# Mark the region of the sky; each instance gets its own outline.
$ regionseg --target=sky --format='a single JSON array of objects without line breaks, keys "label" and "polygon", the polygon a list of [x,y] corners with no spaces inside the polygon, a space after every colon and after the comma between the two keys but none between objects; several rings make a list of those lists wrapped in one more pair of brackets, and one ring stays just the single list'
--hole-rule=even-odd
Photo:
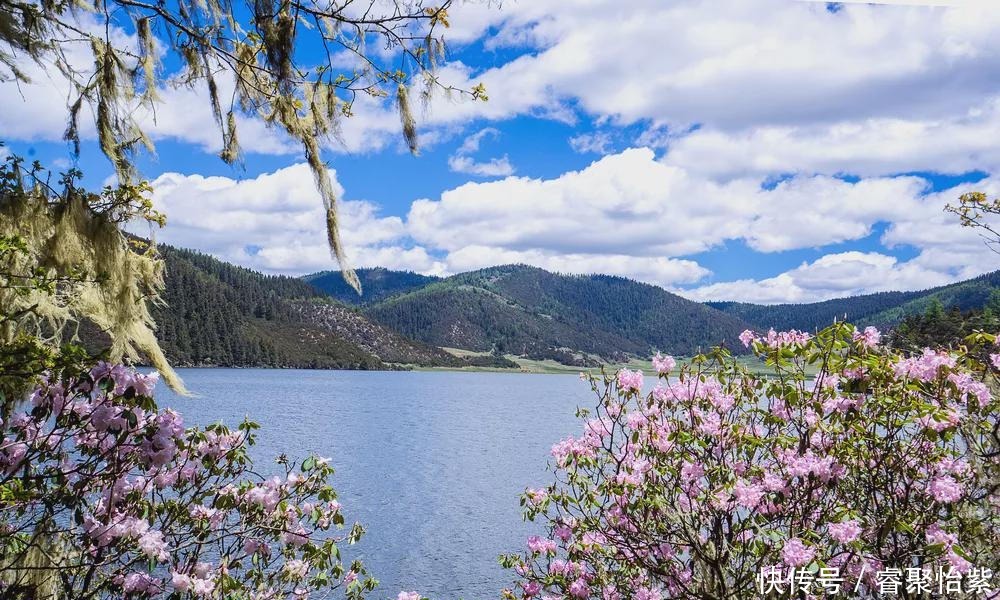
[{"label": "sky", "polygon": [[[1000,257],[942,208],[970,190],[1000,196],[1000,11],[975,1],[871,4],[773,0],[505,0],[501,5],[480,1],[456,3],[445,36],[449,51],[438,76],[459,87],[486,84],[488,103],[437,96],[417,114],[421,141],[419,157],[408,154],[393,106],[371,98],[358,102],[338,141],[328,142],[324,152],[342,202],[343,232],[352,264],[447,275],[499,264],[524,263],[563,273],[608,273],[651,283],[696,300],[733,300],[764,303],[805,302],[880,291],[925,289],[996,270]],[[202,251],[263,272],[296,275],[337,268],[326,244],[322,205],[298,146],[252,120],[241,124],[244,166],[232,168],[216,158],[221,145],[203,90],[164,88],[164,102],[147,122],[158,152],[140,160],[141,171],[154,185],[154,204],[168,216],[158,241]],[[34,78],[29,86],[0,85],[0,136],[11,150],[62,170],[75,162],[64,142],[66,87],[59,77],[30,65]],[[83,127],[84,145],[77,163],[93,185],[107,181],[113,170],[95,145],[92,125]]]}]

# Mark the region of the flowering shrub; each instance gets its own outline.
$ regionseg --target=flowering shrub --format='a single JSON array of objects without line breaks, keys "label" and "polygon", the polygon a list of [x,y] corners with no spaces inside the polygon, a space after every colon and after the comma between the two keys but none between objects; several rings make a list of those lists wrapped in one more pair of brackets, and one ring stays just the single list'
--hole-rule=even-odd
[{"label": "flowering shrub", "polygon": [[144,375],[124,366],[102,363],[80,376],[46,380],[31,393],[29,409],[0,424],[0,596],[7,598],[206,598],[263,599],[305,598],[311,591],[339,589],[350,599],[359,599],[376,586],[360,562],[343,563],[339,547],[356,542],[363,532],[358,524],[342,534],[344,519],[336,494],[327,482],[333,471],[327,460],[311,456],[300,463],[279,459],[284,474],[266,479],[255,472],[247,453],[257,425],[246,420],[235,431],[220,425],[185,429],[181,416],[172,410],[158,410],[150,396],[157,376]]},{"label": "flowering shrub", "polygon": [[[582,436],[564,439],[552,447],[556,480],[546,488],[528,490],[522,499],[527,519],[545,522],[547,535],[528,538],[526,552],[501,558],[520,578],[507,596],[623,599],[760,597],[761,573],[839,573],[847,592],[876,595],[884,591],[875,576],[884,569],[902,569],[928,577],[933,569],[983,582],[991,569],[1000,571],[1000,503],[997,454],[997,403],[990,389],[995,376],[971,348],[995,343],[993,335],[977,334],[958,352],[930,351],[907,358],[879,345],[878,331],[838,324],[813,336],[799,332],[744,333],[740,339],[767,365],[767,375],[755,375],[723,349],[695,358],[679,370],[669,357],[656,356],[657,384],[646,394],[643,373],[626,370],[590,383],[600,399],[595,412],[581,411],[586,420]],[[993,584],[983,584],[977,593],[996,593]],[[799,594],[790,578],[784,592]]]}]

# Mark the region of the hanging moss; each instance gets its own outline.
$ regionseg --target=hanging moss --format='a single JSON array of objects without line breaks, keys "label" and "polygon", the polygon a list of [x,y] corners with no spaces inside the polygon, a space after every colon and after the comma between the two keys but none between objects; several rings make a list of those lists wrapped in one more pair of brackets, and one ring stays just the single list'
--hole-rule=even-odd
[{"label": "hanging moss", "polygon": [[67,544],[63,536],[52,531],[51,524],[41,524],[28,539],[20,542],[24,546],[22,551],[11,553],[16,559],[0,566],[3,576],[1,580],[5,590],[15,598],[30,598],[34,600],[62,600],[59,570],[78,560],[78,553]]},{"label": "hanging moss", "polygon": [[[24,313],[22,318],[6,321],[0,331],[1,341],[7,343],[25,332],[46,338],[53,343],[75,335],[75,325],[82,320],[90,320],[111,338],[110,359],[114,361],[147,359],[172,389],[186,394],[182,381],[168,363],[155,337],[155,325],[149,311],[150,303],[159,302],[164,283],[163,262],[156,256],[155,247],[133,248],[120,229],[120,222],[134,215],[122,211],[122,192],[107,191],[102,195],[87,194],[71,188],[62,197],[47,193],[40,184],[28,189],[20,182],[6,180],[0,191],[0,236],[15,236],[24,242],[27,251],[9,259],[17,264],[3,265],[2,272],[9,274],[21,273],[51,282],[49,286],[17,286],[17,276],[11,277],[12,284],[0,286],[0,303],[6,315]],[[126,187],[125,195],[142,194],[146,187]]]}]

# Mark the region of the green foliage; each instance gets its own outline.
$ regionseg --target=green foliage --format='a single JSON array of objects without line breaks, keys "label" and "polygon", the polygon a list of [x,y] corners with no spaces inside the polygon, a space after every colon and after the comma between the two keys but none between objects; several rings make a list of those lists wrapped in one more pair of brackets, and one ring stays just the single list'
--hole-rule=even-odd
[{"label": "green foliage", "polygon": [[[152,309],[157,325],[157,336],[166,355],[174,364],[182,366],[208,366],[365,369],[386,369],[401,365],[460,367],[475,364],[512,367],[510,361],[479,358],[459,359],[439,349],[416,342],[367,319],[361,313],[326,297],[309,283],[294,277],[267,275],[226,263],[200,253],[160,245],[159,249],[164,261],[167,275],[162,304]],[[84,337],[91,349],[98,350],[107,342],[88,329]],[[355,295],[337,275],[331,278]]]},{"label": "green foliage", "polygon": [[340,271],[324,271],[305,276],[304,280],[324,293],[344,303],[357,305],[377,303],[390,297],[421,288],[441,278],[423,275],[407,271],[395,271],[382,268],[363,268],[355,270],[364,291],[360,295],[346,283]]},{"label": "green foliage", "polygon": [[654,349],[684,355],[723,341],[734,342],[745,325],[735,318],[670,293],[661,288],[618,277],[557,275],[537,268],[518,265],[491,268],[454,276],[364,308],[365,314],[403,334],[431,344],[480,351],[502,351],[531,358],[592,363],[588,356],[620,361],[628,355],[646,356]]},{"label": "green foliage", "polygon": [[[932,303],[924,314],[908,315],[887,335],[887,343],[897,349],[907,352],[916,352],[926,347],[935,348],[956,348],[963,344],[966,338],[978,331],[995,332],[1000,328],[1000,312],[995,312],[991,306],[994,299],[1000,299],[1000,292],[996,292],[988,305],[981,310],[960,311],[957,307],[946,311],[939,303]],[[987,357],[980,357],[985,361]]]}]

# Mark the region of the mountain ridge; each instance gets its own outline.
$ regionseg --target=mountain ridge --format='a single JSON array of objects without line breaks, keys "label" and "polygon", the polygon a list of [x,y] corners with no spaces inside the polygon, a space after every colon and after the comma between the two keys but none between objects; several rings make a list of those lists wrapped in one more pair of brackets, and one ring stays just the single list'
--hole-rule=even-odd
[{"label": "mountain ridge", "polygon": [[385,269],[361,269],[368,296],[347,305],[333,296],[349,288],[331,282],[340,272],[325,272],[302,278],[264,274],[220,261],[206,254],[161,245],[159,249],[167,265],[165,304],[152,309],[161,345],[172,363],[179,366],[286,367],[345,369],[389,369],[419,367],[518,367],[518,359],[552,361],[575,367],[590,367],[647,357],[658,350],[683,357],[722,343],[737,354],[746,351],[736,339],[743,328],[815,330],[845,316],[858,325],[872,324],[891,327],[907,315],[922,313],[933,301],[962,310],[982,308],[1000,286],[1000,271],[953,284],[912,292],[886,292],[804,304],[764,305],[730,302],[697,303],[652,285],[617,276],[557,274],[526,265],[501,265],[441,278]]},{"label": "mountain ridge", "polygon": [[264,274],[224,262],[202,253],[160,245],[158,249],[164,261],[167,274],[162,304],[153,307],[152,313],[157,326],[157,337],[168,359],[177,366],[283,367],[353,369],[390,369],[405,365],[432,367],[463,367],[472,364],[507,366],[502,360],[458,358],[438,348],[412,340],[368,319],[354,308],[340,303],[299,278]]},{"label": "mountain ridge", "polygon": [[[612,282],[623,282],[641,288],[645,286],[669,293],[658,287],[621,277],[606,275],[569,275],[553,273],[525,265],[501,265],[432,280],[402,293],[382,294],[379,300],[362,303],[362,311],[376,320],[430,343],[453,344],[465,335],[464,345],[483,352],[491,349],[489,337],[475,327],[475,322],[489,319],[471,314],[462,322],[456,322],[454,334],[427,331],[434,326],[432,316],[453,320],[457,317],[439,306],[434,313],[424,310],[400,310],[400,303],[418,301],[422,294],[438,294],[438,305],[460,302],[461,295],[481,312],[491,310],[483,302],[485,295],[472,303],[468,292],[491,293],[497,306],[494,319],[510,327],[514,307],[524,312],[524,304],[535,305],[528,313],[538,317],[545,316],[546,303],[530,298],[531,285],[515,290],[507,286],[497,294],[496,283],[505,279],[513,272],[532,274],[544,273],[571,281],[588,281],[608,285]],[[935,298],[945,307],[966,310],[983,308],[993,291],[1000,289],[1000,270],[970,279],[917,291],[891,291],[849,296],[811,303],[790,303],[767,305],[728,301],[706,302],[702,305],[733,318],[752,329],[797,329],[811,331],[827,326],[837,320],[847,320],[861,326],[874,325],[890,328],[907,316],[924,312]],[[604,331],[597,336],[604,345],[618,343],[625,354],[641,354],[641,346],[616,332],[615,343],[608,336],[607,327],[629,329],[629,323],[607,321],[605,311],[589,311],[586,316],[590,321],[603,322]],[[698,343],[695,335],[680,345],[687,349]],[[732,348],[732,339],[726,335],[723,340]],[[649,326],[664,327],[662,319]],[[545,354],[561,354],[551,347]],[[339,272],[333,271],[326,274],[339,276]],[[379,294],[377,283],[372,293]],[[652,342],[651,348],[662,349]]]},{"label": "mountain ridge", "polygon": [[737,302],[707,302],[706,304],[744,320],[759,328],[796,329],[811,331],[832,324],[835,319],[848,321],[860,326],[893,326],[907,316],[924,312],[935,298],[946,308],[957,308],[962,311],[981,308],[986,305],[993,290],[1000,289],[1000,269],[966,280],[916,291],[893,291],[838,298],[812,303],[763,305]]},{"label": "mountain ridge", "polygon": [[739,352],[735,340],[746,324],[739,319],[671,293],[659,287],[616,276],[555,274],[529,265],[503,265],[455,275],[363,307],[366,316],[425,343],[483,352],[510,352],[535,359],[553,358],[571,364],[586,364],[597,360],[616,361],[631,355],[644,356],[655,350],[685,355],[722,342]]}]

